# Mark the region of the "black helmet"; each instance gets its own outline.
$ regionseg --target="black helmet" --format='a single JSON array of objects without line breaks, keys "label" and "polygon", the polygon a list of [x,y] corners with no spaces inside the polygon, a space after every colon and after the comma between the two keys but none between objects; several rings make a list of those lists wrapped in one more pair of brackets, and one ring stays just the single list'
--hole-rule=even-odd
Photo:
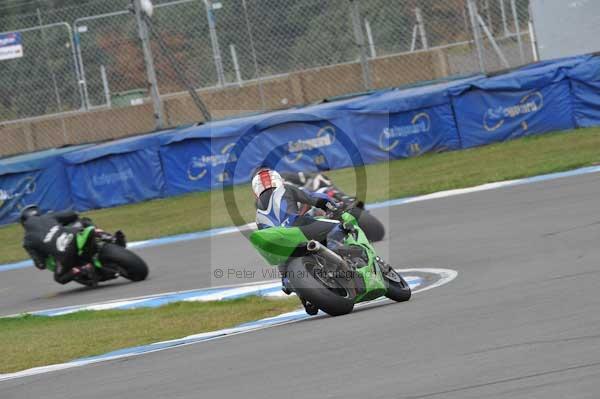
[{"label": "black helmet", "polygon": [[38,206],[36,205],[28,205],[21,210],[20,217],[20,222],[22,225],[32,216],[38,216],[40,215],[40,211]]}]

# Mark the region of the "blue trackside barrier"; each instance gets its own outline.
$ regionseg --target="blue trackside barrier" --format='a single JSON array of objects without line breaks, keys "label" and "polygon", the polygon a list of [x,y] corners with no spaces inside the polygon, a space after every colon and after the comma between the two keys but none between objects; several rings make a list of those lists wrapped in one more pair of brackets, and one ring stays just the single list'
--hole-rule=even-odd
[{"label": "blue trackside barrier", "polygon": [[[214,122],[203,125],[190,127],[163,135],[160,139],[160,153],[166,184],[166,195],[170,196],[199,191],[208,191],[223,184],[229,177],[225,176],[226,163],[234,161],[230,153],[241,135],[251,130],[256,124],[267,116],[262,114],[228,120]],[[251,152],[246,152],[245,157],[252,157]],[[245,178],[237,181],[244,182]]]},{"label": "blue trackside barrier", "polygon": [[477,77],[468,79],[402,90],[396,89],[374,94],[351,103],[347,108],[346,123],[353,132],[365,163],[369,164],[389,160],[416,156],[430,152],[440,152],[461,149],[461,143],[452,108],[449,91],[454,88],[482,78]]},{"label": "blue trackside barrier", "polygon": [[455,124],[448,90],[472,79],[403,90],[390,90],[329,103],[208,124],[170,133],[161,137],[161,157],[169,196],[195,191],[204,191],[221,187],[225,184],[248,182],[258,166],[267,165],[285,171],[330,170],[417,155],[426,152],[460,149],[459,136]]},{"label": "blue trackside barrier", "polygon": [[285,171],[328,170],[405,158],[432,152],[458,150],[552,131],[600,125],[600,58],[587,55],[532,64],[510,72],[487,77],[481,76],[418,87],[386,90],[332,102],[208,123],[95,145],[48,151],[0,160],[0,224],[14,222],[24,204],[37,203],[46,211],[73,208],[80,211],[115,206],[198,191],[206,191],[249,181],[257,167],[267,165]]},{"label": "blue trackside barrier", "polygon": [[571,97],[570,82],[567,74],[569,70],[585,59],[581,58],[567,62],[547,63],[541,66],[531,66],[507,74],[477,80],[455,88],[451,91],[452,101],[456,122],[462,141],[462,149],[553,131],[571,129],[575,127]]},{"label": "blue trackside barrier", "polygon": [[61,149],[54,149],[0,160],[0,225],[11,223],[17,220],[22,207],[35,203],[40,205],[43,211],[71,208],[73,205],[69,182],[60,156],[84,147],[73,147]]},{"label": "blue trackside barrier", "polygon": [[591,127],[600,125],[600,58],[594,57],[584,62],[569,70],[568,75],[571,82],[571,94],[574,117],[577,127]]},{"label": "blue trackside barrier", "polygon": [[74,209],[81,211],[98,208],[109,207],[158,198],[164,196],[165,184],[158,150],[159,146],[159,136],[166,133],[159,132],[154,134],[110,142],[90,147],[64,155],[63,160],[69,180]]}]

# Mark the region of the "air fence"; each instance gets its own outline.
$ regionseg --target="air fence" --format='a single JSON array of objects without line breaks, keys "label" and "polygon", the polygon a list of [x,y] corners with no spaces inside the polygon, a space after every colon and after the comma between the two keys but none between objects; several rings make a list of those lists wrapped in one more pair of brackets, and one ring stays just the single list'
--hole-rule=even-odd
[{"label": "air fence", "polygon": [[199,191],[206,191],[249,181],[254,171],[263,164],[285,171],[315,171],[357,166],[416,156],[426,153],[459,150],[552,131],[600,125],[600,58],[591,55],[534,64],[494,77],[478,76],[406,89],[384,90],[342,100],[305,107],[259,114],[186,127],[101,144],[29,154],[0,161],[0,223],[8,223],[17,219],[20,208],[31,203],[39,203],[44,210],[73,208],[79,211],[114,206]]},{"label": "air fence", "polygon": [[[328,98],[458,76],[493,72],[530,63],[533,59],[529,28],[528,0],[177,0],[154,0],[153,28],[163,39],[178,63],[189,86],[197,91],[217,119],[241,113],[274,110],[313,103]],[[138,25],[129,0],[88,1],[62,8],[42,7],[33,13],[0,18],[0,35],[20,34],[23,51],[22,57],[0,61],[0,85],[3,94],[0,103],[0,156],[123,137],[201,121],[203,116],[194,105],[174,68],[154,37],[149,40],[150,56],[144,53]],[[156,72],[156,96],[152,99],[147,73],[149,67]]]}]

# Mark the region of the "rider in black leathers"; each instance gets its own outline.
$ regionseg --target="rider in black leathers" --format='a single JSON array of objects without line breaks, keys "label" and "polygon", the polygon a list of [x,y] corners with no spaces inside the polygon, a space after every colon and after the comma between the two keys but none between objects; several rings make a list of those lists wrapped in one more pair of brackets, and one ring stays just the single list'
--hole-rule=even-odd
[{"label": "rider in black leathers", "polygon": [[37,206],[33,205],[24,208],[21,213],[20,221],[25,231],[23,246],[33,261],[35,266],[41,270],[46,269],[52,257],[55,263],[54,277],[55,281],[61,284],[66,284],[82,273],[90,274],[92,266],[79,255],[76,243],[76,233],[81,230],[81,226],[72,226],[79,221],[79,215],[72,211],[59,212],[42,215]]}]

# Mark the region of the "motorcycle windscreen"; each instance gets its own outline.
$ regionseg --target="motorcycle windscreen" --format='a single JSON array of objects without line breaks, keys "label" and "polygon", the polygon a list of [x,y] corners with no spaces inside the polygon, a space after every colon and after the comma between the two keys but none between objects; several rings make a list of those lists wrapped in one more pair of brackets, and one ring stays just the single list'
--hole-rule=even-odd
[{"label": "motorcycle windscreen", "polygon": [[296,251],[299,246],[306,244],[308,240],[299,228],[295,227],[285,228],[275,227],[254,231],[250,236],[250,240],[252,244],[270,265],[278,265],[286,262],[291,255]]}]

